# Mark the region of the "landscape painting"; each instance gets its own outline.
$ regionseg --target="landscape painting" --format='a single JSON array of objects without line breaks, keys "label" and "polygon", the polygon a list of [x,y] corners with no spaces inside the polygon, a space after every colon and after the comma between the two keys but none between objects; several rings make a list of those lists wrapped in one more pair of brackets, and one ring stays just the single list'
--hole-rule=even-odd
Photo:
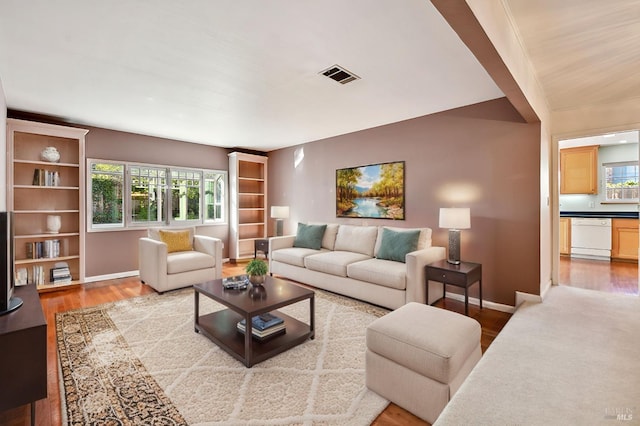
[{"label": "landscape painting", "polygon": [[384,163],[341,169],[336,170],[336,217],[352,217],[401,220],[405,220],[404,185],[404,171],[405,161],[398,162]]}]

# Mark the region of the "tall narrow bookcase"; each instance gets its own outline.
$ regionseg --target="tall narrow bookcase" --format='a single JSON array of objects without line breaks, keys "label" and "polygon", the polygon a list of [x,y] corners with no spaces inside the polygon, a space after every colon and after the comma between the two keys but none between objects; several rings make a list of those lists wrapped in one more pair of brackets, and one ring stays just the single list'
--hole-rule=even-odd
[{"label": "tall narrow bookcase", "polygon": [[[14,213],[15,261],[16,275],[23,279],[26,274],[30,283],[36,284],[40,292],[51,291],[82,283],[85,277],[84,258],[85,243],[84,158],[85,136],[88,130],[8,118],[7,123],[7,201],[8,209]],[[45,161],[40,155],[46,147],[54,147],[61,156],[57,162]],[[56,234],[47,227],[48,216],[59,216],[61,226]],[[61,274],[65,275],[65,268],[58,268],[65,263],[68,267],[72,279],[61,279]],[[51,268],[56,268],[56,280],[51,279]]]},{"label": "tall narrow bookcase", "polygon": [[244,153],[234,152],[229,154],[230,198],[230,220],[229,257],[233,261],[248,259],[253,257],[256,239],[264,239],[267,235],[267,157]]}]

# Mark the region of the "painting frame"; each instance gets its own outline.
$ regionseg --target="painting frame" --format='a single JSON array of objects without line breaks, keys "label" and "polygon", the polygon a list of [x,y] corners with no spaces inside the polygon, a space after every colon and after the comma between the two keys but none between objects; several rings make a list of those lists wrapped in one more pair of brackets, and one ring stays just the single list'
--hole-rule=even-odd
[{"label": "painting frame", "polygon": [[361,218],[372,219],[405,220],[405,161],[394,161],[336,169],[336,218]]}]

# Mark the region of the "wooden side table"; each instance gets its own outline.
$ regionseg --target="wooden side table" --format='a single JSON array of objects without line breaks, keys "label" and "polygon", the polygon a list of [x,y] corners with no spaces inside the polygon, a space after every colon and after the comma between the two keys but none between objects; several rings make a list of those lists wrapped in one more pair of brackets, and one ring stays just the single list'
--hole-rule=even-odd
[{"label": "wooden side table", "polygon": [[447,284],[456,286],[464,289],[465,301],[465,315],[468,315],[468,288],[477,281],[479,285],[479,299],[480,309],[482,309],[482,265],[477,263],[467,262],[462,262],[458,265],[451,264],[445,260],[440,260],[426,266],[426,300],[428,304],[429,287],[428,282],[429,280],[443,283],[443,298],[445,294],[445,289]]},{"label": "wooden side table", "polygon": [[266,258],[268,258],[269,248],[269,240],[267,239],[257,239],[255,240],[254,251],[254,258],[258,257],[257,256],[257,251],[262,251],[265,255]]}]

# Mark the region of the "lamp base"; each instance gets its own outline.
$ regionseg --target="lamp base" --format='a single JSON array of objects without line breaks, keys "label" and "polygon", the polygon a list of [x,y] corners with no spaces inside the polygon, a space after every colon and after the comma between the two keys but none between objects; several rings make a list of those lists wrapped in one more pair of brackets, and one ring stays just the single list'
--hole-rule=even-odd
[{"label": "lamp base", "polygon": [[449,250],[447,262],[451,264],[458,265],[461,263],[460,258],[460,230],[454,229],[449,229]]},{"label": "lamp base", "polygon": [[283,219],[276,219],[276,236],[283,236]]}]

